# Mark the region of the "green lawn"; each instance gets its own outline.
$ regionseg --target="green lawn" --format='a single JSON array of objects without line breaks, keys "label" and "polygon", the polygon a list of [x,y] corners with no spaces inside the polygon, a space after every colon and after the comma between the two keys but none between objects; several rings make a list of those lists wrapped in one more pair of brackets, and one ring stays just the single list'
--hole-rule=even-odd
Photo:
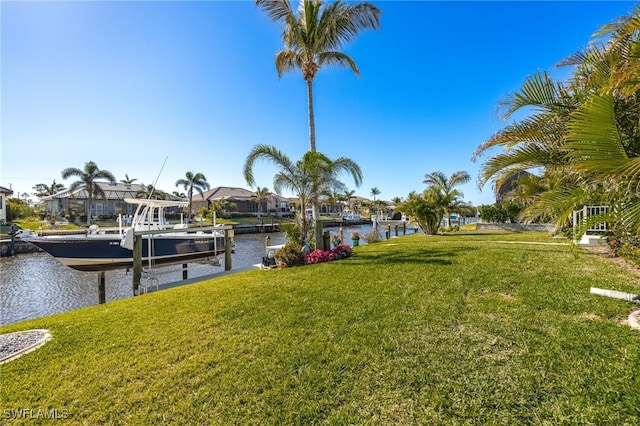
[{"label": "green lawn", "polygon": [[48,328],[55,338],[36,351],[1,367],[0,401],[4,409],[64,409],[72,422],[91,424],[378,424],[518,424],[640,425],[640,332],[620,323],[637,304],[589,294],[590,286],[640,293],[639,276],[587,251],[575,258],[568,245],[547,245],[540,242],[558,242],[545,234],[468,231],[430,237],[412,235],[356,248],[354,258],[291,269],[245,272],[179,288],[4,327],[1,333],[34,328]]}]

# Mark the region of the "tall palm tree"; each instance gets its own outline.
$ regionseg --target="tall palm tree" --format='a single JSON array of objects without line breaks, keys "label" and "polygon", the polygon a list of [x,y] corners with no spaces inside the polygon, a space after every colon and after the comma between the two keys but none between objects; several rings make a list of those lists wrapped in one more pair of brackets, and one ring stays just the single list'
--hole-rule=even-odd
[{"label": "tall palm tree", "polygon": [[339,50],[346,44],[352,41],[362,32],[369,29],[377,30],[380,26],[381,12],[379,8],[368,2],[354,4],[341,1],[326,4],[319,0],[301,0],[296,12],[288,0],[256,0],[256,6],[262,9],[273,22],[282,22],[282,37],[285,48],[277,53],[275,63],[279,78],[285,72],[300,70],[307,86],[309,134],[310,151],[316,152],[315,123],[313,105],[313,80],[320,68],[325,65],[335,65],[351,69],[359,77],[359,71],[353,59]]},{"label": "tall palm tree", "polygon": [[251,197],[251,199],[257,203],[258,207],[258,212],[261,216],[262,212],[262,203],[268,200],[270,193],[269,189],[266,187],[260,187],[258,186],[255,191],[255,195],[254,193]]},{"label": "tall palm tree", "polygon": [[307,219],[304,210],[308,204],[316,206],[320,196],[326,193],[330,184],[334,183],[338,175],[345,172],[352,176],[356,185],[360,186],[362,179],[362,173],[359,166],[350,159],[343,157],[333,160],[321,153],[308,151],[300,160],[294,162],[286,155],[273,146],[263,145],[257,145],[250,152],[244,164],[244,176],[248,185],[252,186],[256,183],[253,174],[253,166],[257,160],[266,160],[276,165],[279,170],[274,177],[274,191],[279,194],[285,189],[291,191],[300,199],[301,211],[299,217],[302,233],[302,238],[306,238],[308,230]]},{"label": "tall palm tree", "polygon": [[436,171],[431,173],[427,173],[423,182],[429,187],[433,188],[442,194],[443,211],[446,218],[446,226],[450,227],[450,215],[457,209],[464,206],[464,203],[461,204],[462,192],[454,188],[470,181],[470,175],[465,171],[460,171],[454,172],[449,178],[442,171]]},{"label": "tall palm tree", "polygon": [[370,193],[373,197],[373,201],[375,205],[376,197],[376,196],[380,194],[381,192],[377,187],[373,187],[375,188],[372,188]]},{"label": "tall palm tree", "polygon": [[201,196],[204,191],[210,189],[210,186],[206,178],[203,174],[199,172],[194,174],[193,172],[189,171],[185,173],[185,178],[178,179],[175,184],[176,187],[181,186],[187,191],[187,195],[189,199],[189,218],[192,218],[192,207],[193,193],[195,189]]},{"label": "tall palm tree", "polygon": [[371,204],[372,208],[375,209],[377,205],[376,200],[376,196],[380,194],[381,192],[377,187],[373,187],[375,188],[372,188],[370,193],[373,197],[373,201]]},{"label": "tall palm tree", "polygon": [[40,198],[56,194],[56,193],[65,189],[64,185],[60,183],[56,183],[55,178],[50,186],[46,184],[42,183],[36,184],[33,188],[36,192],[34,195],[39,198]]},{"label": "tall palm tree", "polygon": [[344,198],[347,203],[348,208],[351,213],[355,213],[354,212],[351,200],[356,197],[355,196],[355,190],[348,190],[350,191],[345,190],[344,195],[343,193]]},{"label": "tall palm tree", "polygon": [[91,213],[95,197],[98,196],[105,198],[105,194],[98,184],[97,180],[105,180],[112,184],[116,183],[116,180],[112,173],[106,170],[100,170],[96,163],[92,161],[90,161],[85,164],[84,169],[72,168],[66,168],[61,172],[63,180],[73,176],[80,178],[69,186],[69,190],[73,191],[83,186],[87,194],[87,225],[89,225],[91,220]]}]

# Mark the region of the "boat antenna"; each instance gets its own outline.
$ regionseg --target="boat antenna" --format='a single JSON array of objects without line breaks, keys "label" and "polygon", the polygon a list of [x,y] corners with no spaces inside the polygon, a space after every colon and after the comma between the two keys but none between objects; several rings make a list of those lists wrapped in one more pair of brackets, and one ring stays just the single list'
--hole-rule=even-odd
[{"label": "boat antenna", "polygon": [[163,170],[165,166],[168,159],[168,156],[166,156],[164,161],[160,170],[154,182],[153,181],[152,189],[149,195],[148,200],[151,200],[151,198],[155,190],[156,185]]}]

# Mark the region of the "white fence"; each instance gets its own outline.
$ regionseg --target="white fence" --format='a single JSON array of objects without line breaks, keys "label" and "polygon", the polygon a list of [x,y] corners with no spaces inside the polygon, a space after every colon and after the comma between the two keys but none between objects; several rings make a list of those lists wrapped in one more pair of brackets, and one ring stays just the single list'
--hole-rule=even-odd
[{"label": "white fence", "polygon": [[[584,206],[582,209],[573,211],[573,223],[574,227],[580,223],[586,222],[589,217],[608,213],[609,209],[609,206]],[[586,233],[605,233],[608,229],[608,224],[605,222],[602,223],[594,224],[586,230]]]}]

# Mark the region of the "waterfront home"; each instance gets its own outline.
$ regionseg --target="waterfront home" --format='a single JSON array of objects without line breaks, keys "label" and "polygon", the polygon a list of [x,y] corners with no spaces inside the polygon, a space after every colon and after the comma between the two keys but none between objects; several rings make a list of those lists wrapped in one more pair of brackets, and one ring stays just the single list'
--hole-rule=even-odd
[{"label": "waterfront home", "polygon": [[[91,214],[94,219],[103,216],[115,218],[118,214],[127,215],[133,215],[135,206],[124,201],[125,198],[136,198],[137,193],[146,191],[146,187],[141,184],[133,184],[117,183],[113,184],[106,182],[97,182],[97,185],[101,188],[105,195],[104,197],[98,196],[94,197]],[[82,186],[72,191],[67,189],[50,196],[43,197],[39,202],[47,213],[62,216],[62,217],[69,216],[72,221],[83,216],[86,217],[88,205],[88,194],[84,186]],[[184,199],[165,192],[167,199],[175,201]]]},{"label": "waterfront home", "polygon": [[6,224],[7,214],[6,198],[12,195],[13,195],[13,191],[10,189],[5,188],[0,186],[0,224]]},{"label": "waterfront home", "polygon": [[260,207],[255,197],[256,193],[243,188],[220,186],[211,189],[200,194],[194,194],[193,199],[193,212],[203,207],[209,208],[213,202],[221,201],[235,204],[234,212],[238,214],[244,214],[257,215],[261,211],[263,215],[274,216],[286,216],[291,214],[290,203],[289,199],[280,196],[274,193],[269,194],[262,202]]}]

